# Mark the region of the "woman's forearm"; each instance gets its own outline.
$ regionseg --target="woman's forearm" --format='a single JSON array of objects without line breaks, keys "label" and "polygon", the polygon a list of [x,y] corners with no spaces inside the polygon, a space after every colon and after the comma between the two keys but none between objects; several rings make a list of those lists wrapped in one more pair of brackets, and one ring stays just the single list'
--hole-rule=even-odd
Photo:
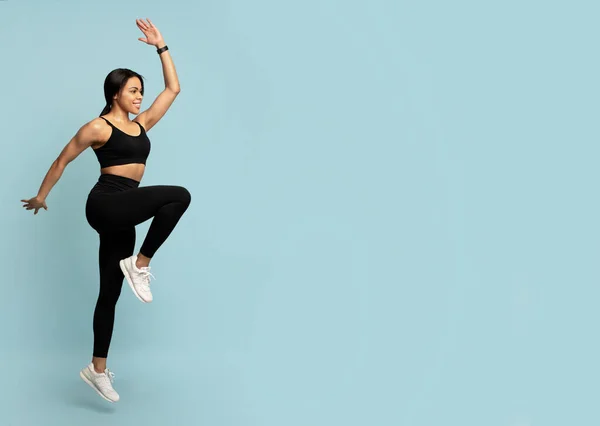
[{"label": "woman's forearm", "polygon": [[[168,50],[163,52],[159,55],[162,63],[162,67],[164,78],[165,88],[171,90],[176,93],[180,93],[180,86],[174,63],[170,54]],[[156,45],[157,49],[164,47],[167,44],[163,41]]]},{"label": "woman's forearm", "polygon": [[38,192],[37,197],[40,200],[45,200],[52,189],[58,181],[63,174],[64,168],[56,159],[50,167],[42,183]]}]

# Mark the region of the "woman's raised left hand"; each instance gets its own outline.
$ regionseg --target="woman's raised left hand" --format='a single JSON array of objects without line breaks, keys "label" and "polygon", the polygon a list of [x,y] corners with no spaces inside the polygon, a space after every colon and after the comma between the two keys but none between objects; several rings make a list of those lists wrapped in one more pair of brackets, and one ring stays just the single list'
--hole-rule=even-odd
[{"label": "woman's raised left hand", "polygon": [[143,33],[145,36],[145,38],[138,38],[138,40],[153,46],[158,47],[164,42],[163,38],[159,31],[150,20],[151,19],[146,18],[147,23],[141,19],[136,19],[136,23],[138,27]]}]

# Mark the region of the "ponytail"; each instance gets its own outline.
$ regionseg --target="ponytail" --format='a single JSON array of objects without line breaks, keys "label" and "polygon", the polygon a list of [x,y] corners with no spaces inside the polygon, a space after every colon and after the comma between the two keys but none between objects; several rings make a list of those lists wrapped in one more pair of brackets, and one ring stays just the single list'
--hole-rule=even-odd
[{"label": "ponytail", "polygon": [[101,116],[107,114],[111,109],[111,105],[109,104],[107,104],[102,111],[100,115]]}]

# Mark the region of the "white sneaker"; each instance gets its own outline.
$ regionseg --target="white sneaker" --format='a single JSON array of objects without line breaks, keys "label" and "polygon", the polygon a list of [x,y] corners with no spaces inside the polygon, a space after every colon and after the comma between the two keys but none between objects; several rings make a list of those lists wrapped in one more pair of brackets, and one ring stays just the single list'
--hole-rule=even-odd
[{"label": "white sneaker", "polygon": [[118,393],[113,389],[112,384],[114,380],[114,375],[108,368],[102,373],[96,373],[96,372],[92,363],[81,370],[80,373],[81,378],[97,392],[102,397],[106,400],[113,403],[119,401],[120,398]]},{"label": "white sneaker", "polygon": [[136,266],[137,255],[135,255],[120,261],[120,266],[123,273],[132,290],[138,299],[146,304],[153,300],[152,294],[150,290],[150,277],[154,277],[150,272],[150,267],[143,267],[139,269]]}]

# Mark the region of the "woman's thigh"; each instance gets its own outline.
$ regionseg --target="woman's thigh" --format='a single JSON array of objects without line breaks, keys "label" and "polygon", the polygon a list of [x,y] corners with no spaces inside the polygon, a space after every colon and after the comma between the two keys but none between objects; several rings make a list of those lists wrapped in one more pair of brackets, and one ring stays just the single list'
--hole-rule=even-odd
[{"label": "woman's thigh", "polygon": [[108,194],[91,195],[88,199],[86,214],[91,226],[98,230],[128,228],[143,223],[156,215],[160,208],[168,204],[178,202],[189,202],[190,195],[187,189],[180,186],[164,185],[157,185],[136,188]]}]

